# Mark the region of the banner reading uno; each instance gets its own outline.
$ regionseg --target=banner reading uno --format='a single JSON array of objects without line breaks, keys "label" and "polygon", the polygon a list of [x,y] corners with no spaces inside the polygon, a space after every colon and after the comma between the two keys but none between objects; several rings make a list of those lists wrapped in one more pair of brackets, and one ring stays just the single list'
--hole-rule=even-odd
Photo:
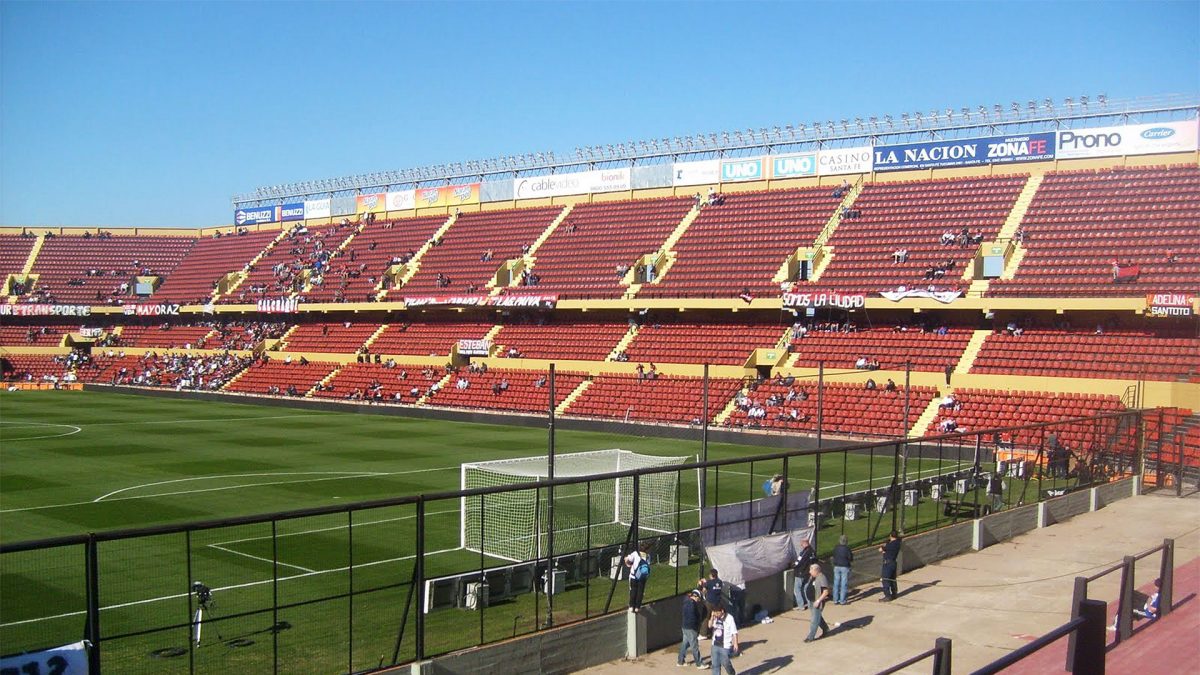
[{"label": "banner reading uno", "polygon": [[873,148],[869,146],[826,150],[820,151],[817,156],[818,172],[821,176],[867,173],[873,171],[874,155]]},{"label": "banner reading uno", "polygon": [[939,168],[1047,160],[1055,158],[1055,131],[1024,135],[1002,136],[972,139],[958,139],[876,147],[874,153],[874,171],[883,171]]},{"label": "banner reading uno", "polygon": [[369,194],[361,194],[356,197],[356,214],[373,213],[383,213],[386,208],[386,197],[385,193],[373,193]]},{"label": "banner reading uno", "polygon": [[861,308],[865,306],[865,296],[860,294],[856,295],[845,295],[834,293],[795,293],[787,292],[782,295],[782,303],[784,307],[824,307],[828,306],[842,308]]},{"label": "banner reading uno", "polygon": [[275,222],[276,210],[274,206],[264,206],[239,209],[234,212],[234,223],[239,226],[246,225]]},{"label": "banner reading uno", "polygon": [[818,173],[817,152],[773,156],[769,157],[771,168],[771,176],[775,179],[814,176]]},{"label": "banner reading uno", "polygon": [[321,199],[319,200],[311,200],[305,201],[303,205],[305,217],[310,219],[315,218],[327,218],[331,216],[331,199]]},{"label": "banner reading uno", "polygon": [[1192,306],[1195,300],[1195,296],[1183,293],[1159,293],[1147,295],[1148,312],[1152,316],[1169,317],[1188,317],[1193,316]]},{"label": "banner reading uno", "polygon": [[415,193],[416,208],[455,206],[479,203],[480,183],[472,183],[463,185],[422,188],[417,189]]},{"label": "banner reading uno", "polygon": [[1198,143],[1198,130],[1195,120],[1073,130],[1060,130],[1057,134],[1056,158],[1067,159],[1196,151]]},{"label": "banner reading uno", "polygon": [[765,158],[753,158],[730,160],[721,160],[721,182],[735,182],[761,180],[765,178]]},{"label": "banner reading uno", "polygon": [[715,184],[720,182],[720,159],[686,162],[673,163],[673,186],[686,186],[708,184]]},{"label": "banner reading uno", "polygon": [[514,179],[513,188],[514,198],[519,199],[626,191],[631,189],[631,171],[628,167],[611,169],[539,176]]},{"label": "banner reading uno", "polygon": [[386,193],[386,211],[410,210],[415,208],[416,202],[416,194],[415,190],[404,190],[402,191]]},{"label": "banner reading uno", "polygon": [[297,221],[305,219],[305,203],[290,203],[277,207],[277,220],[284,222]]}]

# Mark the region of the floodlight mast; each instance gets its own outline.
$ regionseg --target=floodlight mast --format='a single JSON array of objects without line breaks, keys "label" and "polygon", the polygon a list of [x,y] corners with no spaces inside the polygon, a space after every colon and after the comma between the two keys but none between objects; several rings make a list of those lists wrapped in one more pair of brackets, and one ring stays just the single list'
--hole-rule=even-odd
[{"label": "floodlight mast", "polygon": [[670,162],[686,156],[725,155],[759,149],[769,154],[784,146],[789,151],[821,148],[831,144],[899,142],[917,132],[963,138],[983,132],[990,135],[1018,125],[1021,133],[1057,130],[1065,121],[1089,121],[1094,124],[1126,124],[1131,117],[1146,116],[1159,120],[1196,118],[1200,113],[1200,96],[1175,94],[1112,101],[1106,93],[1064,98],[1058,107],[1052,98],[1030,99],[1024,104],[1014,101],[1009,104],[978,105],[973,114],[968,106],[901,113],[898,122],[892,115],[845,118],[781,127],[723,131],[688,136],[579,147],[561,158],[549,150],[482,160],[473,160],[262,187],[232,196],[233,208],[281,204],[287,200],[323,197],[339,191],[358,193],[434,184],[445,185],[466,180],[483,181],[490,177],[516,176],[524,172],[554,172],[569,168],[592,167],[601,164],[629,166]]}]

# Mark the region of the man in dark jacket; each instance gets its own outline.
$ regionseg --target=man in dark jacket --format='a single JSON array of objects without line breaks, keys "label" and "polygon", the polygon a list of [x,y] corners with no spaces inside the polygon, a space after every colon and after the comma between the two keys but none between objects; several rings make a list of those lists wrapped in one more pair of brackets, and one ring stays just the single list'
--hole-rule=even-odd
[{"label": "man in dark jacket", "polygon": [[832,557],[834,573],[833,592],[833,598],[836,605],[847,605],[848,582],[854,555],[848,544],[848,538],[844,534],[839,537],[839,542],[832,552]]},{"label": "man in dark jacket", "polygon": [[703,612],[701,601],[701,594],[699,590],[692,590],[683,598],[681,623],[682,637],[682,643],[678,653],[677,665],[682,666],[686,665],[686,655],[690,649],[693,656],[693,665],[697,667],[703,667],[701,654],[698,642],[698,634]]},{"label": "man in dark jacket", "polygon": [[897,586],[896,579],[898,572],[898,557],[902,544],[899,535],[896,531],[892,531],[887,542],[878,549],[882,555],[882,566],[881,579],[883,595],[882,602],[889,602],[897,596]]},{"label": "man in dark jacket", "polygon": [[803,610],[809,607],[808,586],[812,581],[809,571],[811,565],[817,562],[816,554],[808,540],[801,540],[801,548],[794,566],[794,596],[797,608]]}]

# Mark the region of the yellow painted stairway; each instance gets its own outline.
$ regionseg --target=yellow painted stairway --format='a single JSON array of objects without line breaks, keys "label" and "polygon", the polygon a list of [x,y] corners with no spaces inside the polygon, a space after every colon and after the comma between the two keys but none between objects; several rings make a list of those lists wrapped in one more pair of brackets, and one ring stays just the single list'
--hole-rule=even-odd
[{"label": "yellow painted stairway", "polygon": [[938,406],[941,397],[948,393],[953,392],[948,387],[940,396],[936,396],[929,401],[925,409],[908,432],[908,438],[918,438],[924,435],[927,428],[936,418],[938,413]]},{"label": "yellow painted stairway", "polygon": [[638,332],[638,326],[635,324],[631,324],[627,332],[610,352],[605,361],[615,361],[616,356],[627,349],[628,346],[636,336]]},{"label": "yellow painted stairway", "polygon": [[327,385],[342,371],[342,366],[338,366],[309,390],[305,393],[304,397],[311,398],[318,389]]},{"label": "yellow painted stairway", "polygon": [[[678,253],[673,248],[700,214],[701,210],[700,206],[695,206],[687,212],[673,231],[664,241],[656,253],[651,255],[651,260],[664,259],[662,266],[658,269],[651,284],[657,285],[663,280],[677,259]],[[639,283],[632,283],[632,278],[627,275],[631,282],[623,298],[629,299],[635,297],[643,284]],[[636,274],[636,264],[630,272]]]},{"label": "yellow painted stairway", "polygon": [[[231,295],[249,276],[248,270],[255,265],[271,250],[281,241],[286,237],[290,230],[282,229],[276,238],[272,240],[269,244],[254,257],[247,264],[243,269],[238,272],[238,280],[228,288],[224,294],[226,296]],[[215,288],[210,299],[213,303],[223,295]]]},{"label": "yellow painted stairway", "polygon": [[381,324],[379,328],[365,341],[363,347],[368,349],[383,333],[388,328],[389,324]]},{"label": "yellow painted stairway", "polygon": [[[396,287],[401,287],[409,281],[419,270],[422,258],[431,247],[433,241],[441,239],[456,221],[458,216],[457,212],[451,214],[443,224],[415,253],[414,257],[406,264],[404,274],[397,280]],[[376,287],[377,293],[376,300],[383,300],[390,289],[384,288],[385,281],[382,277]]]},{"label": "yellow painted stairway", "polygon": [[728,419],[733,414],[736,409],[737,399],[746,391],[742,389],[733,394],[728,402],[721,411],[713,419],[712,425],[716,427],[723,426]]},{"label": "yellow painted stairway", "polygon": [[288,338],[299,328],[299,324],[290,327],[277,341],[275,345],[275,351],[280,351],[286,348]]},{"label": "yellow painted stairway", "polygon": [[964,375],[968,373],[982,348],[985,340],[993,331],[986,329],[975,330],[964,350],[962,355],[959,360],[953,373],[957,375]]},{"label": "yellow painted stairway", "polygon": [[37,257],[46,241],[44,235],[38,235],[32,247],[25,263],[21,270],[20,275],[25,276],[31,273]]},{"label": "yellow painted stairway", "polygon": [[588,388],[592,385],[592,379],[584,379],[573,391],[569,393],[555,409],[555,412],[558,416],[564,414],[571,404],[586,392]]},{"label": "yellow painted stairway", "polygon": [[[1044,178],[1044,174],[1035,174],[1030,176],[1017,199],[998,235],[999,240],[1013,240]],[[1007,261],[1000,277],[1005,280],[1009,280],[1013,278],[1026,253],[1026,249],[1022,244],[1014,242],[1014,251]]]}]

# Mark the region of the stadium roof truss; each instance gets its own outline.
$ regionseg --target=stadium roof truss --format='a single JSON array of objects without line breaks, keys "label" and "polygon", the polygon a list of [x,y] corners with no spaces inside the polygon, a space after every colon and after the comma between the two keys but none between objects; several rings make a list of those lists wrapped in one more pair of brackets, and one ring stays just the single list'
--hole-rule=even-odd
[{"label": "stadium roof truss", "polygon": [[846,147],[1010,134],[1021,134],[1077,128],[1196,118],[1200,113],[1200,99],[1192,95],[1168,95],[1115,101],[1104,96],[1067,98],[1058,103],[1049,98],[1028,101],[906,113],[792,124],[780,127],[738,130],[579,147],[564,157],[548,151],[261,187],[232,197],[234,207],[285,203],[290,200],[372,192],[395,188],[424,187],[526,175],[544,175],[573,170],[652,165],[678,161]]}]

